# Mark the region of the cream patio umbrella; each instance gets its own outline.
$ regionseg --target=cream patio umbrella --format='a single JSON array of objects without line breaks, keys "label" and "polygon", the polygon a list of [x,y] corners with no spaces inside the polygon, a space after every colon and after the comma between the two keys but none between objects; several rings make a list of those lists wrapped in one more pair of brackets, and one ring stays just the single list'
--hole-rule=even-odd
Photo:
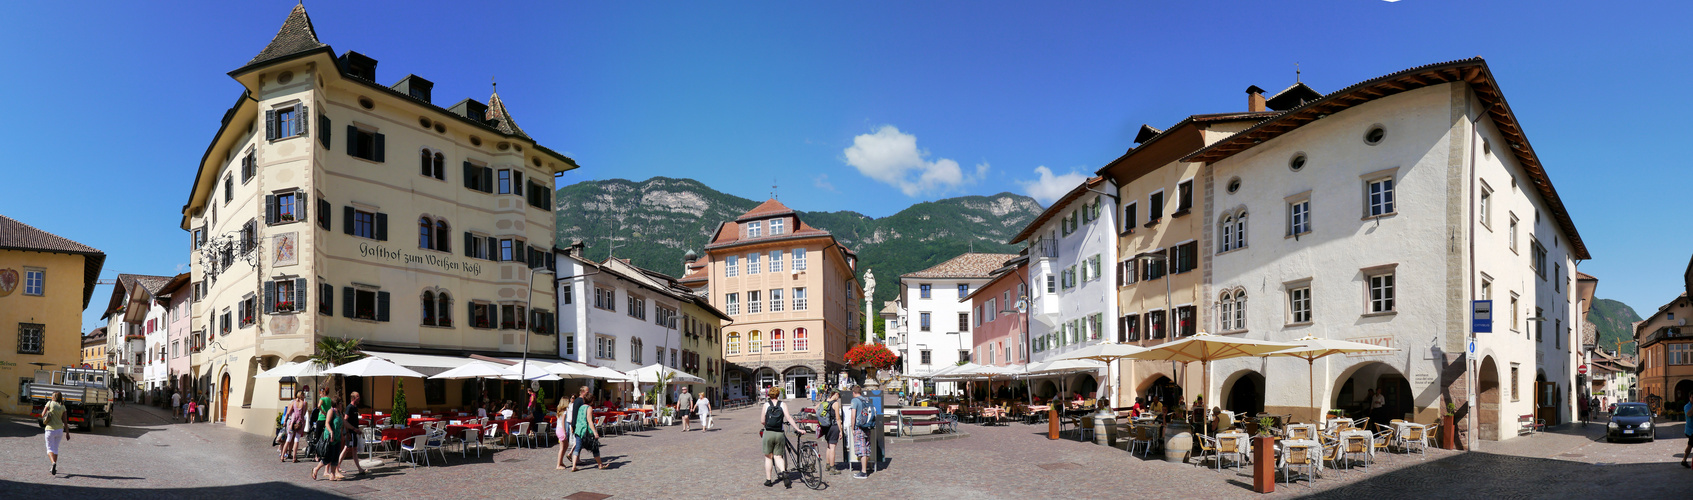
[{"label": "cream patio umbrella", "polygon": [[1258,356],[1299,346],[1297,344],[1228,336],[1215,336],[1202,331],[1188,338],[1159,345],[1142,352],[1125,356],[1130,359],[1152,360],[1157,361],[1202,362],[1203,385],[1198,394],[1202,395],[1209,387],[1210,376],[1208,366],[1211,361],[1251,356]]},{"label": "cream patio umbrella", "polygon": [[[1138,346],[1113,342],[1106,342],[1087,346],[1072,352],[1057,357],[1056,360],[1093,360],[1108,363],[1148,350]],[[1109,380],[1108,384],[1113,392],[1116,388],[1115,380]],[[1106,377],[1109,378],[1109,371]]]},{"label": "cream patio umbrella", "polygon": [[1266,357],[1293,357],[1303,359],[1308,362],[1308,394],[1311,407],[1316,411],[1317,407],[1314,400],[1314,360],[1320,358],[1337,354],[1385,352],[1399,349],[1348,341],[1319,338],[1312,336],[1307,336],[1292,342],[1293,348],[1268,353],[1259,355]]}]

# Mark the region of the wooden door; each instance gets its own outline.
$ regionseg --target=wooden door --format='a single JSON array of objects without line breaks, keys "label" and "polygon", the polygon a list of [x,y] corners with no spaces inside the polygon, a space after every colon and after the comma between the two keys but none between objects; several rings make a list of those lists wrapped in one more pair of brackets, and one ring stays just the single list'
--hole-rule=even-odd
[{"label": "wooden door", "polygon": [[1543,420],[1546,425],[1550,426],[1559,424],[1558,413],[1558,404],[1561,396],[1557,390],[1557,384],[1552,382],[1537,381],[1535,396],[1535,414],[1537,419]]},{"label": "wooden door", "polygon": [[226,422],[229,394],[230,376],[226,373],[222,375],[221,382],[219,386],[219,412],[216,419],[219,422]]}]

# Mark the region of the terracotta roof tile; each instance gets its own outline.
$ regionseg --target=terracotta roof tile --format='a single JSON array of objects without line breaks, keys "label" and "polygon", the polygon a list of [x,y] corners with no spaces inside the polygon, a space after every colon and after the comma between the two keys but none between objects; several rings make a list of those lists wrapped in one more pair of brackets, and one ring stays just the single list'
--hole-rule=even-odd
[{"label": "terracotta roof tile", "polygon": [[302,4],[297,4],[272,40],[264,49],[244,66],[250,66],[263,62],[284,57],[328,46],[319,41],[314,28]]},{"label": "terracotta roof tile", "polygon": [[493,125],[499,130],[505,134],[528,138],[529,137],[516,123],[509,113],[496,91],[491,96],[489,100],[487,114],[487,119],[494,121]]},{"label": "terracotta roof tile", "polygon": [[743,221],[756,218],[783,214],[794,213],[792,209],[773,198],[764,202],[737,218],[737,222]]},{"label": "terracotta roof tile", "polygon": [[11,218],[0,215],[0,248],[4,248],[60,252],[83,253],[99,253],[98,250],[68,239],[39,229]]},{"label": "terracotta roof tile", "polygon": [[1006,261],[1017,258],[1018,254],[976,253],[966,253],[926,269],[901,275],[902,278],[989,278],[993,276],[991,272],[1002,267]]}]

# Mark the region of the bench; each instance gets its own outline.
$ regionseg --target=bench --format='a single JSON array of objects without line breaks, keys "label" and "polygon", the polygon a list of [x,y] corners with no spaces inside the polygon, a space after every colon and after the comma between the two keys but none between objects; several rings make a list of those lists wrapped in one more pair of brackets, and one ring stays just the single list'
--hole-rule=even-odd
[{"label": "bench", "polygon": [[1532,414],[1520,415],[1518,422],[1520,427],[1518,435],[1531,435],[1537,432],[1543,432],[1545,427],[1545,423],[1543,419],[1538,419]]},{"label": "bench", "polygon": [[899,417],[898,431],[900,435],[911,435],[910,429],[917,426],[944,428],[948,421],[942,418],[939,408],[909,408],[900,410]]}]

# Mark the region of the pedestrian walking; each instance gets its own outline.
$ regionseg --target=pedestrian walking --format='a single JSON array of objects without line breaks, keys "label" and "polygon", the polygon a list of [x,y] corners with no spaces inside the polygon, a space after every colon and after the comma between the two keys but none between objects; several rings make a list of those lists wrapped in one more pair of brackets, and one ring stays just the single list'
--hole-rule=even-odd
[{"label": "pedestrian walking", "polygon": [[319,471],[326,471],[329,479],[338,481],[344,478],[339,472],[338,467],[345,437],[344,428],[344,420],[340,411],[336,407],[334,399],[324,396],[325,403],[320,405],[323,424],[317,450],[319,459],[319,465],[315,466],[310,476],[313,481],[317,480]]},{"label": "pedestrian walking", "polygon": [[197,402],[191,398],[190,398],[185,405],[185,411],[189,423],[196,423],[197,407]]},{"label": "pedestrian walking", "polygon": [[791,425],[802,434],[804,432],[794,421],[785,401],[779,399],[781,388],[773,386],[768,389],[768,397],[762,408],[762,428],[760,432],[763,453],[765,458],[765,469],[767,480],[763,483],[767,488],[776,484],[778,474],[785,488],[791,488],[792,479],[786,472],[785,446],[786,438],[783,424]]},{"label": "pedestrian walking", "polygon": [[585,450],[593,455],[597,468],[602,469],[607,468],[601,459],[598,429],[593,423],[592,418],[591,395],[585,391],[580,399],[582,403],[576,405],[574,420],[574,433],[576,439],[571,456],[571,472],[577,471],[581,452]]},{"label": "pedestrian walking", "polygon": [[818,434],[825,440],[825,450],[824,457],[827,463],[827,472],[831,475],[839,475],[840,472],[837,467],[838,447],[841,436],[839,395],[834,389],[825,387],[822,392],[822,400],[816,407],[819,424]]},{"label": "pedestrian walking", "polygon": [[172,391],[170,398],[171,404],[171,408],[173,416],[173,420],[181,418],[185,419],[186,415],[181,393]]},{"label": "pedestrian walking", "polygon": [[711,421],[711,404],[710,400],[706,394],[702,393],[694,404],[699,420],[702,425],[702,431],[708,431],[712,428]]},{"label": "pedestrian walking", "polygon": [[586,405],[589,389],[586,384],[579,388],[577,396],[561,398],[557,410],[559,423],[555,431],[560,443],[559,455],[556,469],[564,469],[566,456],[574,463],[575,459],[574,451],[576,439],[574,430],[575,428],[577,408]]},{"label": "pedestrian walking", "polygon": [[1693,453],[1693,398],[1690,398],[1688,402],[1684,405],[1683,413],[1684,419],[1684,434],[1687,438],[1687,444],[1683,454],[1683,461],[1680,463],[1686,468],[1693,468]]},{"label": "pedestrian walking", "polygon": [[366,475],[366,471],[358,460],[357,455],[363,437],[358,433],[359,414],[357,408],[360,398],[360,393],[355,391],[350,394],[348,403],[343,413],[345,422],[343,430],[347,436],[346,441],[347,445],[343,451],[336,463],[336,471],[341,470],[340,462],[350,457],[354,463],[360,475]]},{"label": "pedestrian walking", "polygon": [[690,393],[689,387],[683,386],[680,393],[677,397],[677,416],[680,418],[683,432],[690,430],[690,417],[694,401],[693,397]]},{"label": "pedestrian walking", "polygon": [[42,419],[45,435],[46,450],[51,463],[50,475],[56,475],[59,458],[61,440],[69,441],[70,437],[66,430],[65,417],[67,410],[63,403],[63,393],[55,391],[52,395],[51,399],[43,408]]},{"label": "pedestrian walking", "polygon": [[309,387],[305,387],[302,392],[296,392],[293,399],[285,409],[283,426],[284,438],[283,444],[278,457],[283,461],[289,461],[298,462],[297,451],[301,440],[305,437],[306,429],[306,407],[305,394],[309,393]]},{"label": "pedestrian walking", "polygon": [[851,429],[854,454],[858,456],[861,466],[860,472],[854,474],[854,479],[867,479],[872,469],[870,462],[872,453],[868,435],[875,424],[874,406],[869,398],[864,396],[862,387],[856,385],[851,388],[853,396],[853,425]]}]

